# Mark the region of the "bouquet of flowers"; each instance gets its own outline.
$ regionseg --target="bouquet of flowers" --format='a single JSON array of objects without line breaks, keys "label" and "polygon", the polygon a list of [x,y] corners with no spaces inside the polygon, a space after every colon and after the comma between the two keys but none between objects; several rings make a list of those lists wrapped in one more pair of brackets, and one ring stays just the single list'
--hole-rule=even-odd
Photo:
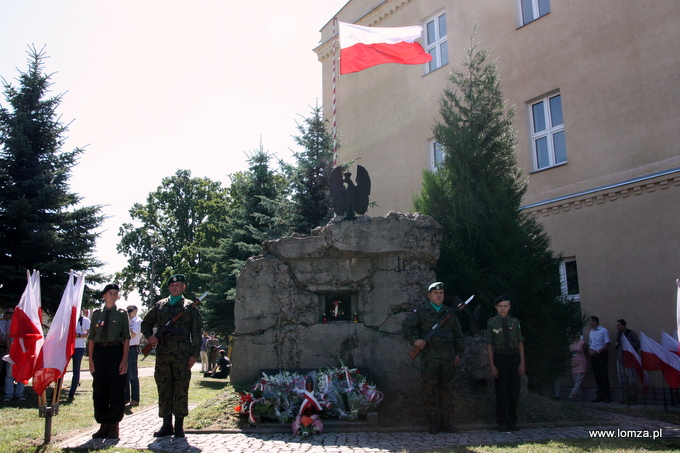
[{"label": "bouquet of flowers", "polygon": [[307,439],[310,435],[324,432],[323,431],[323,424],[319,415],[318,414],[310,415],[300,415],[299,413],[292,425],[292,432],[296,435],[300,435],[303,439]]},{"label": "bouquet of flowers", "polygon": [[[282,423],[289,423],[293,421],[294,433],[298,430],[313,430],[323,426],[318,414],[353,421],[358,419],[358,415],[375,409],[382,400],[383,396],[374,385],[370,384],[358,369],[343,366],[339,368],[329,368],[309,373],[306,377],[296,373],[282,372],[272,375],[263,374],[260,380],[254,384],[250,392],[241,395],[241,402],[235,409],[239,414],[247,415],[250,423],[256,426],[257,422],[256,416],[273,418]],[[301,417],[307,422],[318,419],[317,428],[309,428],[310,424],[301,424]],[[315,419],[303,418],[313,415]]]}]

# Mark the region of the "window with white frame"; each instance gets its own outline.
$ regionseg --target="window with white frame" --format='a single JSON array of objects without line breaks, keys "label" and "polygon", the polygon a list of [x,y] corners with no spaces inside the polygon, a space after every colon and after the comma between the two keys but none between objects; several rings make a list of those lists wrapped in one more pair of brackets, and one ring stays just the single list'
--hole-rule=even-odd
[{"label": "window with white frame", "polygon": [[550,0],[520,0],[521,15],[522,21],[522,26],[537,19],[549,13],[550,11]]},{"label": "window with white frame", "polygon": [[562,164],[567,162],[565,134],[562,108],[561,95],[557,94],[545,98],[537,102],[531,103],[530,114],[533,157],[535,169],[540,170]]},{"label": "window with white frame", "polygon": [[579,284],[578,279],[577,264],[575,258],[567,258],[562,261],[560,265],[560,275],[562,290],[562,294],[569,297],[572,301],[576,302],[580,301]]},{"label": "window with white frame", "polygon": [[425,50],[432,56],[432,60],[427,65],[427,73],[431,72],[448,63],[449,62],[447,41],[446,20],[446,13],[441,13],[426,21],[425,24]]},{"label": "window with white frame", "polygon": [[435,171],[439,165],[443,162],[443,153],[441,144],[435,140],[431,140],[429,144],[430,164],[431,170]]}]

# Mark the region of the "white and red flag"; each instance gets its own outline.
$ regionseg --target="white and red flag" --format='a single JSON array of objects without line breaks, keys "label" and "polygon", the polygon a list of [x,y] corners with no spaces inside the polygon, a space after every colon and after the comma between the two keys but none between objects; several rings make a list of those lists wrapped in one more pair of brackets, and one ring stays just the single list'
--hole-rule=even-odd
[{"label": "white and red flag", "polygon": [[81,303],[84,290],[84,272],[78,275],[71,271],[59,306],[46,336],[44,344],[38,360],[37,368],[33,378],[33,389],[40,396],[50,384],[63,376],[74,350],[76,331],[76,324],[81,308]]},{"label": "white and red flag", "polygon": [[27,285],[19,303],[15,308],[13,318],[10,324],[9,335],[13,338],[9,353],[8,362],[13,364],[12,374],[15,380],[26,384],[33,377],[38,357],[44,341],[42,327],[41,295],[40,286],[40,274],[37,270],[30,273],[27,269]]},{"label": "white and red flag", "polygon": [[661,344],[663,348],[671,352],[676,355],[680,355],[679,350],[678,340],[670,335],[663,331],[662,330]]},{"label": "white and red flag", "polygon": [[624,367],[635,369],[643,385],[643,388],[646,393],[649,385],[648,372],[642,368],[642,359],[635,350],[626,336],[622,334],[621,337],[621,342],[623,353]]},{"label": "white and red flag", "polygon": [[419,43],[415,42],[422,34],[422,26],[392,27],[367,27],[343,22],[339,22],[340,60],[340,74],[346,74],[360,71],[373,66],[386,63],[409,64],[413,65],[426,63],[432,60],[432,56],[427,53]]},{"label": "white and red flag", "polygon": [[648,371],[661,370],[665,380],[672,389],[677,389],[680,385],[680,358],[667,350],[640,331],[641,356],[643,369]]}]

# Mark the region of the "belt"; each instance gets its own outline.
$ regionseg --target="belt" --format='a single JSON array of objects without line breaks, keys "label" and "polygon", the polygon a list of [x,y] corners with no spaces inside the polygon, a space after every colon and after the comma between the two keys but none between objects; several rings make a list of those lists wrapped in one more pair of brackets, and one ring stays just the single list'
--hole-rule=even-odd
[{"label": "belt", "polygon": [[132,345],[128,347],[131,349],[138,349],[139,347],[139,345]]},{"label": "belt", "polygon": [[119,341],[116,341],[112,342],[106,342],[96,343],[94,344],[98,346],[105,347],[118,346],[123,344],[123,343]]},{"label": "belt", "polygon": [[495,349],[494,352],[494,353],[499,354],[503,354],[507,355],[514,354],[519,352],[519,349],[517,348],[513,348],[515,349],[509,349],[508,351],[504,350]]}]

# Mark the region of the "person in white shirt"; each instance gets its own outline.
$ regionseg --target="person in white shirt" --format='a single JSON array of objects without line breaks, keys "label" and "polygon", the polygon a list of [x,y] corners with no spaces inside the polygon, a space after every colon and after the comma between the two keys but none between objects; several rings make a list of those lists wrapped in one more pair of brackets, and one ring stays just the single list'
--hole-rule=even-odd
[{"label": "person in white shirt", "polygon": [[610,346],[610,338],[608,330],[599,325],[599,318],[593,315],[589,320],[589,324],[591,328],[589,335],[589,349],[591,360],[591,367],[593,371],[597,388],[597,393],[596,398],[591,402],[600,402],[611,403],[611,392],[608,371],[608,350]]},{"label": "person in white shirt", "polygon": [[76,324],[76,335],[74,352],[72,356],[72,371],[73,373],[71,385],[69,392],[69,399],[74,399],[76,391],[80,384],[80,376],[81,364],[87,345],[87,338],[90,328],[90,320],[85,315],[85,310],[82,310],[81,315]]},{"label": "person in white shirt", "polygon": [[127,307],[128,315],[130,319],[130,325],[131,337],[129,345],[127,380],[127,384],[125,388],[125,401],[130,403],[133,408],[139,405],[140,396],[138,370],[138,358],[140,347],[140,342],[142,337],[141,330],[142,319],[137,315],[138,309],[134,304]]}]

